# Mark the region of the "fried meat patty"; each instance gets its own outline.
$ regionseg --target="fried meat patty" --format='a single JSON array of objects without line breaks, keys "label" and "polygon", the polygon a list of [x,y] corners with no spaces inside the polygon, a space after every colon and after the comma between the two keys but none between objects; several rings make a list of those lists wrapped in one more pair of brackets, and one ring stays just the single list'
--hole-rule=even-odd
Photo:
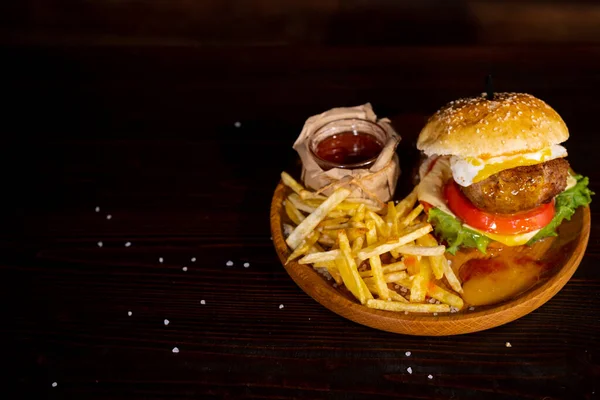
[{"label": "fried meat patty", "polygon": [[461,187],[462,191],[477,208],[493,213],[508,214],[529,210],[549,201],[566,188],[569,164],[563,157],[535,165],[519,167],[505,170],[493,175],[482,181],[473,184],[467,187]]}]

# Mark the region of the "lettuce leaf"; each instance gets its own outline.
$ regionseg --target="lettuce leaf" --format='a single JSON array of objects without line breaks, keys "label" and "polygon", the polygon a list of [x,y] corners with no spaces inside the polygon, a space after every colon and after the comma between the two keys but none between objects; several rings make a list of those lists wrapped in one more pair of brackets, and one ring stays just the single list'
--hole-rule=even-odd
[{"label": "lettuce leaf", "polygon": [[557,236],[556,230],[560,225],[564,219],[570,220],[576,209],[581,206],[585,206],[591,203],[591,196],[595,194],[588,188],[589,181],[588,177],[584,177],[581,175],[573,175],[577,182],[575,186],[559,194],[555,199],[555,207],[556,213],[554,217],[548,225],[540,230],[534,237],[529,240],[527,244],[530,245],[543,238],[553,236]]},{"label": "lettuce leaf", "polygon": [[437,208],[432,208],[429,212],[428,222],[431,222],[437,235],[447,242],[447,251],[454,255],[460,246],[467,247],[478,248],[484,254],[491,239],[471,229],[465,227],[459,220]]}]

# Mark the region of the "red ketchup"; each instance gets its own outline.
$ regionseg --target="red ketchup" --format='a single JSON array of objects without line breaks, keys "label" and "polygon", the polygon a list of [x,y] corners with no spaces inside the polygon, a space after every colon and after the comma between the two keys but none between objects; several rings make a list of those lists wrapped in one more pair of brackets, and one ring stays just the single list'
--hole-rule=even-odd
[{"label": "red ketchup", "polygon": [[383,144],[378,141],[373,135],[359,132],[353,132],[347,131],[327,137],[316,146],[315,153],[319,158],[332,163],[343,165],[350,165],[363,163],[377,157],[383,148]]}]

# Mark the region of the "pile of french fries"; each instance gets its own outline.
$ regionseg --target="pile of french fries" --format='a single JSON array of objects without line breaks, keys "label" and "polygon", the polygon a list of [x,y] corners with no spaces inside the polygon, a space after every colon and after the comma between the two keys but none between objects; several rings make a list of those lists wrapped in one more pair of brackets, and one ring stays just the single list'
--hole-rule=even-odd
[{"label": "pile of french fries", "polygon": [[430,233],[433,227],[426,220],[422,205],[417,205],[416,190],[396,204],[390,201],[385,207],[370,199],[350,198],[351,190],[343,187],[337,189],[329,197],[307,190],[284,171],[281,175],[283,183],[293,191],[284,201],[285,211],[293,225],[284,224],[284,233],[287,237],[286,242],[292,252],[286,262],[294,260],[320,270],[326,270],[338,286],[342,284],[364,305],[371,308],[408,313],[433,313],[456,312],[464,307],[461,284],[444,255],[445,249]]}]

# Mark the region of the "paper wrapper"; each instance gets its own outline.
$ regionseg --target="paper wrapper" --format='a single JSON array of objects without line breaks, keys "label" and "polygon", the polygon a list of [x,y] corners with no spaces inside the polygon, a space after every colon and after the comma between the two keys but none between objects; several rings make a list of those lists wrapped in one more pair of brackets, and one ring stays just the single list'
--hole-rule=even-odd
[{"label": "paper wrapper", "polygon": [[[354,189],[350,197],[357,197],[368,198],[382,202],[389,201],[393,196],[400,173],[399,160],[395,152],[397,146],[401,138],[394,130],[387,118],[378,120],[370,104],[368,103],[361,106],[346,108],[335,108],[318,115],[310,117],[306,122],[300,135],[293,146],[300,156],[303,165],[302,178],[306,186],[314,190],[321,190],[323,194],[330,195],[337,187],[344,186]],[[336,168],[325,171],[317,164],[309,148],[310,138],[320,127],[332,121],[350,118],[356,118],[378,123],[387,133],[389,138],[375,163],[368,169],[346,169]]]}]

